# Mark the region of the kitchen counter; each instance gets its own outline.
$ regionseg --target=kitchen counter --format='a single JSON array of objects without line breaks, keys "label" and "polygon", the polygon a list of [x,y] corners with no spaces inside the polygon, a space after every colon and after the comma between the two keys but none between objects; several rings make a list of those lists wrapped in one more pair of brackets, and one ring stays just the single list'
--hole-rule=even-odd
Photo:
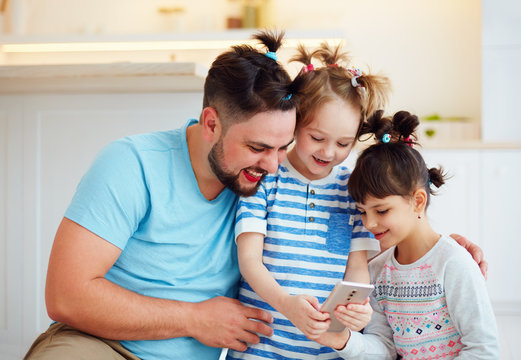
[{"label": "kitchen counter", "polygon": [[22,65],[0,66],[0,94],[51,93],[82,93],[117,92],[121,93],[146,92],[201,92],[208,69],[198,63],[180,63],[176,62],[166,63],[140,63],[120,62],[118,63],[94,64],[33,65]]},{"label": "kitchen counter", "polygon": [[[511,150],[517,150],[521,149],[521,142],[490,142],[479,140],[460,140],[454,139],[450,141],[434,139],[424,140],[426,139],[419,141],[420,145],[415,145],[414,148],[421,152],[424,150]],[[354,152],[360,152],[368,146],[374,143],[372,140],[357,142],[354,148]]]}]

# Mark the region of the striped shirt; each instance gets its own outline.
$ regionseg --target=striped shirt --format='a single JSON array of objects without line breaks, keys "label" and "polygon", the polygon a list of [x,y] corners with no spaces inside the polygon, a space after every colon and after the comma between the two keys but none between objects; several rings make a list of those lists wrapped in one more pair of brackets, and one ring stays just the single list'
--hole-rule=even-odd
[{"label": "striped shirt", "polygon": [[[286,159],[279,167],[277,173],[268,175],[254,196],[240,199],[237,212],[235,231],[236,237],[243,232],[255,232],[265,234],[263,256],[264,264],[278,282],[291,295],[306,294],[314,296],[322,303],[337,282],[343,278],[349,251],[367,250],[371,258],[379,252],[379,244],[363,226],[360,215],[347,191],[347,182],[350,172],[346,167],[336,166],[326,178],[311,181],[299,174]],[[262,337],[258,345],[250,345],[245,352],[229,351],[226,359],[342,359],[339,354],[332,349],[311,341],[286,318],[258,296],[245,281],[241,278],[239,294],[239,300],[246,305],[269,311],[274,317],[273,327],[274,333],[272,337]]]}]

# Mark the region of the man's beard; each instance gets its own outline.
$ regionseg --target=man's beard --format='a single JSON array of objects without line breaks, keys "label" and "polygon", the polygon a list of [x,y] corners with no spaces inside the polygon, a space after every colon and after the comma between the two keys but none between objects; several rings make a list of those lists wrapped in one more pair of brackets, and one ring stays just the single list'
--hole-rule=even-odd
[{"label": "man's beard", "polygon": [[[264,174],[254,187],[247,189],[242,189],[239,182],[240,172],[236,174],[226,171],[222,165],[224,156],[223,153],[223,142],[221,138],[212,148],[208,155],[208,160],[212,170],[220,182],[226,187],[239,196],[244,196],[246,197],[254,195],[257,191],[266,174]],[[256,169],[257,172],[265,172],[265,170],[260,169]]]}]

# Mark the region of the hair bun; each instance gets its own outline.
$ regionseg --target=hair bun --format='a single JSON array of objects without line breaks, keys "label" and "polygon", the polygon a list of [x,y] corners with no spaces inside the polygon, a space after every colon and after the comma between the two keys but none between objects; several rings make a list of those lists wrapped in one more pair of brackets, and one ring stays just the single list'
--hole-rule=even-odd
[{"label": "hair bun", "polygon": [[393,117],[392,124],[393,122],[393,129],[399,137],[404,138],[411,136],[419,125],[419,121],[417,116],[406,111],[398,111]]}]

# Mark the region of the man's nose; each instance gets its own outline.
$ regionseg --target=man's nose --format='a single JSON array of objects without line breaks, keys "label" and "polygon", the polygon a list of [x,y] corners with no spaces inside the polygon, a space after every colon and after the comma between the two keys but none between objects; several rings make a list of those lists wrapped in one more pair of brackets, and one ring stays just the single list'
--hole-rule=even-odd
[{"label": "man's nose", "polygon": [[261,167],[269,173],[274,173],[277,171],[279,163],[279,155],[277,151],[268,151],[264,156],[262,160]]}]

